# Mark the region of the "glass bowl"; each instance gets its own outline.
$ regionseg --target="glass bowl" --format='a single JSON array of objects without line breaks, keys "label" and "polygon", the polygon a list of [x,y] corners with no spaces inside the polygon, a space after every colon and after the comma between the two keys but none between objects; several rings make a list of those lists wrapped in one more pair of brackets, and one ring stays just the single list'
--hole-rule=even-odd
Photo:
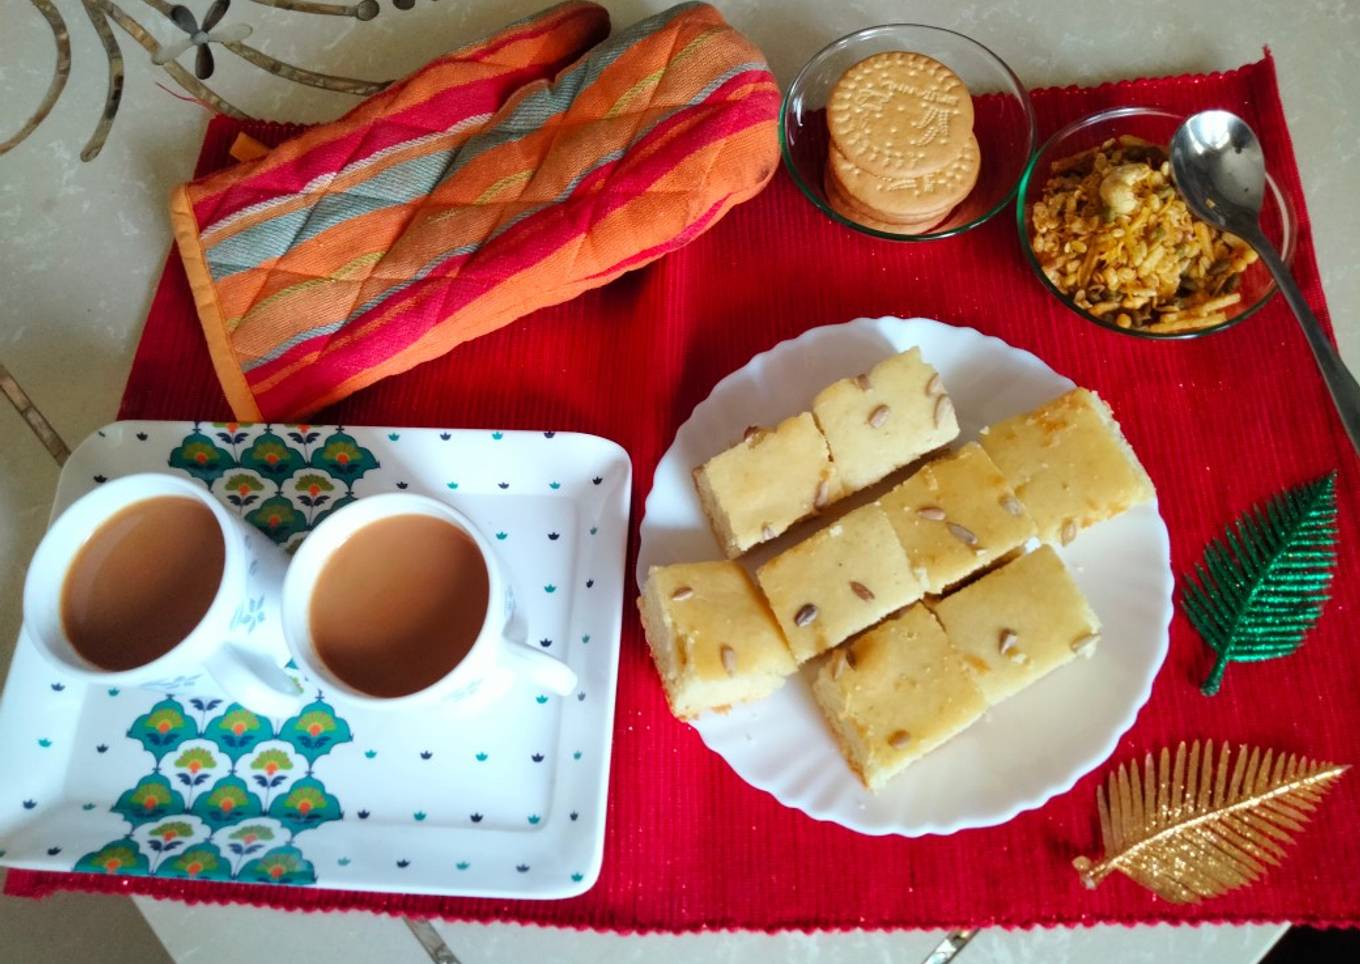
[{"label": "glass bowl", "polygon": [[[1248,267],[1239,284],[1243,300],[1224,310],[1228,317],[1218,325],[1182,332],[1153,332],[1141,329],[1120,327],[1111,318],[1102,318],[1083,309],[1054,285],[1044,272],[1031,246],[1031,206],[1040,198],[1052,163],[1096,146],[1119,135],[1132,135],[1166,147],[1184,119],[1183,115],[1148,107],[1125,107],[1098,112],[1071,123],[1052,136],[1038,151],[1022,177],[1016,211],[1021,247],[1042,284],[1069,309],[1094,324],[1122,334],[1156,340],[1195,338],[1230,328],[1258,311],[1277,290],[1269,271],[1259,261]],[[1297,242],[1298,220],[1291,203],[1274,179],[1267,175],[1261,222],[1266,237],[1278,248],[1285,263],[1291,265]]]},{"label": "glass bowl", "polygon": [[[1007,205],[1014,196],[1038,137],[1032,102],[1020,81],[1005,63],[985,46],[958,32],[919,24],[890,24],[859,30],[826,46],[801,69],[784,98],[780,118],[780,141],[784,165],[803,194],[830,219],[864,234],[892,241],[927,241],[959,234],[981,225]],[[824,111],[834,85],[849,68],[873,54],[908,50],[924,54],[948,66],[963,80],[974,97],[974,132],[979,144],[981,165],[976,185],[942,222],[921,234],[885,233],[850,219],[831,208],[823,182],[830,142]]]}]

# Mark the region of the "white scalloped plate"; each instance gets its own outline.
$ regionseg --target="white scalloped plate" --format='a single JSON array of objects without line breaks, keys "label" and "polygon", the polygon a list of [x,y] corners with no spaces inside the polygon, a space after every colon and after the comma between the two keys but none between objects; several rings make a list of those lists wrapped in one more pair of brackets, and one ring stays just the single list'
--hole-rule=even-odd
[{"label": "white scalloped plate", "polygon": [[[698,734],[749,784],[770,793],[787,806],[865,834],[919,836],[1001,824],[1063,792],[1108,757],[1145,702],[1167,652],[1172,590],[1168,533],[1154,503],[1087,530],[1060,551],[1103,623],[1102,644],[1093,658],[1072,663],[990,711],[984,719],[904,772],[876,796],[864,789],[843,761],[801,675],[770,698],[696,720]],[[888,355],[916,345],[940,372],[957,408],[963,442],[974,437],[981,427],[1038,405],[1074,386],[1033,355],[976,331],[929,320],[886,317],[812,329],[761,354],[721,381],[693,412],[658,465],[642,523],[637,575],[639,587],[651,565],[722,558],[707,526],[691,482],[690,470],[740,436],[747,424],[770,424],[810,406],[812,394],[823,385],[866,369]],[[809,531],[806,524],[743,560],[754,566]],[[847,509],[877,495],[906,473],[845,502]]]}]

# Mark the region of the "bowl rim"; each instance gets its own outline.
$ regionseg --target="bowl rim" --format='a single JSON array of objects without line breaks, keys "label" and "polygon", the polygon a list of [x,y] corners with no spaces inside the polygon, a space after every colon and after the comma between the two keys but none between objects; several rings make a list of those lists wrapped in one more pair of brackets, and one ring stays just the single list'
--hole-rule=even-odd
[{"label": "bowl rim", "polygon": [[[865,27],[842,36],[826,44],[804,63],[781,98],[778,125],[778,135],[782,162],[798,189],[816,208],[836,222],[863,234],[885,240],[910,243],[936,240],[962,234],[992,219],[1017,197],[1024,175],[1035,155],[1038,138],[1037,119],[1029,91],[1005,60],[975,38],[948,28],[916,22],[894,22]],[[816,189],[805,182],[791,156],[788,144],[787,119],[791,100],[795,91],[799,90],[809,71],[833,50],[870,34],[905,28],[911,28],[952,35],[972,45],[993,61],[1010,80],[1023,106],[1027,129],[1027,157],[1020,174],[992,207],[978,217],[948,229],[917,234],[898,234],[881,231],[845,217],[820,198]]]},{"label": "bowl rim", "polygon": [[[1160,117],[1180,123],[1190,115],[1155,107],[1128,105],[1092,112],[1068,123],[1053,134],[1031,155],[1018,185],[1015,208],[1021,250],[1030,266],[1041,282],[1065,307],[1095,325],[1120,334],[1152,341],[1179,341],[1199,338],[1230,329],[1259,312],[1278,293],[1278,286],[1272,277],[1264,294],[1238,314],[1214,326],[1182,332],[1157,332],[1121,327],[1113,322],[1094,315],[1081,308],[1049,279],[1034,253],[1029,236],[1026,202],[1029,186],[1040,160],[1057,144],[1075,132],[1092,124],[1132,117]],[[1265,174],[1266,187],[1281,213],[1283,232],[1280,255],[1285,264],[1291,266],[1297,246],[1298,219],[1296,211],[1288,195],[1267,170]]]}]

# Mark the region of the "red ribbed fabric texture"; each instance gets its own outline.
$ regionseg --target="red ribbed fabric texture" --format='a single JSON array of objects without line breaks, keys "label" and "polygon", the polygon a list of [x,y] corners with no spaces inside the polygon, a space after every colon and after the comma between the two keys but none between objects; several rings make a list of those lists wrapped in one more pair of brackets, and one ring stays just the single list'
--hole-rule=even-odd
[{"label": "red ribbed fabric texture", "polygon": [[[1206,699],[1197,688],[1210,666],[1209,653],[1181,615],[1173,622],[1170,655],[1135,726],[1120,742],[1113,763],[1194,737],[1262,745],[1341,762],[1360,762],[1360,660],[1357,656],[1356,465],[1296,324],[1281,299],[1230,332],[1190,342],[1149,343],[1097,329],[1061,308],[1030,273],[1009,212],[963,237],[926,244],[897,244],[857,236],[822,217],[781,173],[767,189],[692,244],[641,271],[459,347],[447,355],[361,392],[315,417],[318,422],[577,430],[605,435],[625,445],[635,462],[635,523],[656,463],[679,425],[719,379],[763,349],[810,327],[883,314],[928,316],[995,334],[1107,397],[1154,479],[1172,536],[1174,569],[1183,573],[1219,528],[1254,501],[1339,467],[1341,566],[1324,618],[1298,654],[1276,662],[1231,667],[1222,695]],[[1094,795],[1105,765],[1044,806],[995,828],[915,840],[861,836],[788,809],[748,786],[668,712],[631,604],[625,614],[605,862],[600,883],[580,898],[556,902],[456,899],[10,871],[9,891],[34,895],[70,887],[304,909],[356,909],[476,921],[500,920],[618,930],[867,928],[1280,920],[1342,926],[1360,921],[1360,777],[1348,774],[1328,796],[1286,860],[1265,881],[1197,906],[1168,905],[1120,876],[1085,891],[1069,861],[1099,851]],[[1095,109],[1142,103],[1184,111],[1223,106],[1246,117],[1261,136],[1273,171],[1303,216],[1295,274],[1313,309],[1327,319],[1299,180],[1270,56],[1233,72],[1034,92],[1042,134]],[[119,415],[130,418],[225,419],[231,414],[217,386],[178,257],[172,254],[153,305]],[[228,164],[227,149],[241,125],[219,117],[209,127],[199,173]],[[272,144],[292,129],[246,124],[243,129]]]}]

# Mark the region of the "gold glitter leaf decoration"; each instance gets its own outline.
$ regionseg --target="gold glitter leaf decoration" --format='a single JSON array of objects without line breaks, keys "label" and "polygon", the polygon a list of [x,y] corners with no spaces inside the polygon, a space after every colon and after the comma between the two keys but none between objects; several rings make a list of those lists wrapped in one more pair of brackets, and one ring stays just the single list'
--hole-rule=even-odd
[{"label": "gold glitter leaf decoration", "polygon": [[1201,747],[1197,740],[1189,748],[1181,741],[1172,760],[1168,749],[1162,748],[1156,767],[1149,752],[1140,773],[1137,761],[1121,766],[1096,793],[1104,855],[1097,863],[1083,856],[1072,861],[1088,889],[1117,870],[1170,902],[1191,903],[1221,894],[1254,881],[1279,864],[1295,834],[1303,829],[1317,803],[1347,767],[1240,745],[1235,758],[1228,744],[1223,745],[1215,768],[1213,740]]}]

